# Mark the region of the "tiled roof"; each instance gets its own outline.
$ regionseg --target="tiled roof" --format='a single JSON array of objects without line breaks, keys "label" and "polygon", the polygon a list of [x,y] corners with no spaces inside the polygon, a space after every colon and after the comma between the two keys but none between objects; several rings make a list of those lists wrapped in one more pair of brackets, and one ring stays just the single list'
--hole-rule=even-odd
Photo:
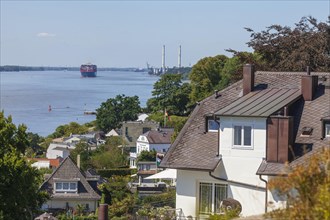
[{"label": "tiled roof", "polygon": [[[101,197],[95,191],[87,181],[85,176],[83,172],[79,169],[70,156],[65,158],[60,165],[52,174],[42,185],[39,190],[44,190],[48,192],[51,196],[51,198],[58,198],[69,199],[74,198],[78,199],[99,200]],[[69,181],[72,180],[78,180],[78,193],[53,193],[54,183],[56,179]]]},{"label": "tiled roof", "polygon": [[[161,163],[161,167],[210,171],[214,170],[220,161],[220,157],[218,157],[218,133],[214,132],[205,132],[205,116],[214,114],[242,97],[242,80],[218,92],[218,96],[212,95],[197,104],[194,110],[175,141],[171,146]],[[330,90],[320,85],[315,100],[311,101],[301,102],[300,109],[295,110],[295,114],[300,115],[295,122],[296,143],[295,147],[301,144],[311,142],[314,146],[313,152],[321,146],[329,146],[329,141],[320,139],[321,135],[320,118],[326,114],[330,107]],[[306,75],[306,72],[255,72],[255,88],[280,89],[289,89],[293,91],[298,91],[301,87],[301,76]],[[300,138],[299,132],[303,127],[311,125],[315,127],[311,138],[304,139]],[[270,172],[274,173],[280,173],[282,165],[278,166],[275,162],[266,166],[260,165],[264,173]],[[312,73],[311,74],[327,78],[328,82],[330,79],[330,73]],[[299,163],[304,160],[305,156],[292,161],[292,165]]]},{"label": "tiled roof", "polygon": [[162,131],[153,130],[149,131],[144,134],[143,134],[148,140],[150,144],[170,144],[171,142],[171,136],[173,133],[173,131]]}]

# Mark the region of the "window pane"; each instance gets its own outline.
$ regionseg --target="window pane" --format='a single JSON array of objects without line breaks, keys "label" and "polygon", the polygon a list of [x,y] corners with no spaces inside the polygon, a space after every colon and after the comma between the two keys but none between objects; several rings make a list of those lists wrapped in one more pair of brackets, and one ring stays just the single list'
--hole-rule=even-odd
[{"label": "window pane", "polygon": [[202,213],[207,214],[212,212],[212,184],[210,183],[200,183],[200,190],[199,201],[199,205],[200,213]]},{"label": "window pane", "polygon": [[69,188],[69,183],[63,183],[63,190],[68,190]]},{"label": "window pane", "polygon": [[76,190],[77,189],[77,185],[74,181],[73,183],[70,183],[70,190]]},{"label": "window pane", "polygon": [[219,129],[219,123],[218,125],[219,122],[214,121],[216,120],[208,120],[208,130],[211,131],[218,131]]},{"label": "window pane", "polygon": [[215,194],[214,211],[215,213],[219,213],[221,212],[220,209],[220,205],[222,200],[226,198],[227,198],[227,185],[219,184],[215,184]]},{"label": "window pane", "polygon": [[241,137],[242,133],[241,132],[242,126],[234,126],[234,145],[241,145]]},{"label": "window pane", "polygon": [[249,126],[244,126],[244,145],[247,146],[251,146],[251,132],[252,128]]},{"label": "window pane", "polygon": [[325,134],[326,136],[330,136],[330,124],[325,124]]},{"label": "window pane", "polygon": [[62,189],[62,183],[56,183],[56,188],[57,190]]}]

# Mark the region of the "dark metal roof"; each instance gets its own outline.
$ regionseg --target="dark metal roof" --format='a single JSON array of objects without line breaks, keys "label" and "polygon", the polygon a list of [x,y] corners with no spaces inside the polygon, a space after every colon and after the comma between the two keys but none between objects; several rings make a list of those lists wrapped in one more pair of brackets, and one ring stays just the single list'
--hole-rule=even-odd
[{"label": "dark metal roof", "polygon": [[292,89],[288,88],[272,88],[268,89],[254,91],[240,98],[231,104],[220,110],[215,114],[222,116],[240,116],[263,117],[267,117],[276,112],[285,106],[297,100],[302,95],[299,88]]}]

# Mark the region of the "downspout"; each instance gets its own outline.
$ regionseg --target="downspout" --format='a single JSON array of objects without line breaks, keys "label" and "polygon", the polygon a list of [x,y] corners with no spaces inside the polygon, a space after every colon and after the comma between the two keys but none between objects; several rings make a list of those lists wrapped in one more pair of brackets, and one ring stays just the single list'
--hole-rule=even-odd
[{"label": "downspout", "polygon": [[261,174],[260,176],[259,174],[259,179],[264,182],[266,186],[265,197],[265,213],[267,213],[268,209],[267,211],[268,197],[268,184],[267,180],[263,179]]}]

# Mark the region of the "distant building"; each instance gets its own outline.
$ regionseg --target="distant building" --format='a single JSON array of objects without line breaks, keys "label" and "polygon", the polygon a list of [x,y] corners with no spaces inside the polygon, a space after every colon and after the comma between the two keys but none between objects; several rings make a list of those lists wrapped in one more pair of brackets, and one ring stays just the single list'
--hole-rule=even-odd
[{"label": "distant building", "polygon": [[136,160],[139,155],[142,151],[149,151],[156,150],[157,153],[161,154],[165,154],[170,146],[171,142],[171,137],[174,131],[173,129],[160,129],[156,130],[152,130],[140,135],[136,142],[136,153],[131,153],[130,156],[130,167],[135,169],[136,165]]},{"label": "distant building", "polygon": [[121,134],[126,143],[126,147],[136,148],[136,141],[140,135],[145,133],[148,131],[152,130],[156,130],[159,128],[159,124],[158,122],[150,121],[144,121],[146,122],[140,121],[126,121],[128,122],[123,122]]}]

